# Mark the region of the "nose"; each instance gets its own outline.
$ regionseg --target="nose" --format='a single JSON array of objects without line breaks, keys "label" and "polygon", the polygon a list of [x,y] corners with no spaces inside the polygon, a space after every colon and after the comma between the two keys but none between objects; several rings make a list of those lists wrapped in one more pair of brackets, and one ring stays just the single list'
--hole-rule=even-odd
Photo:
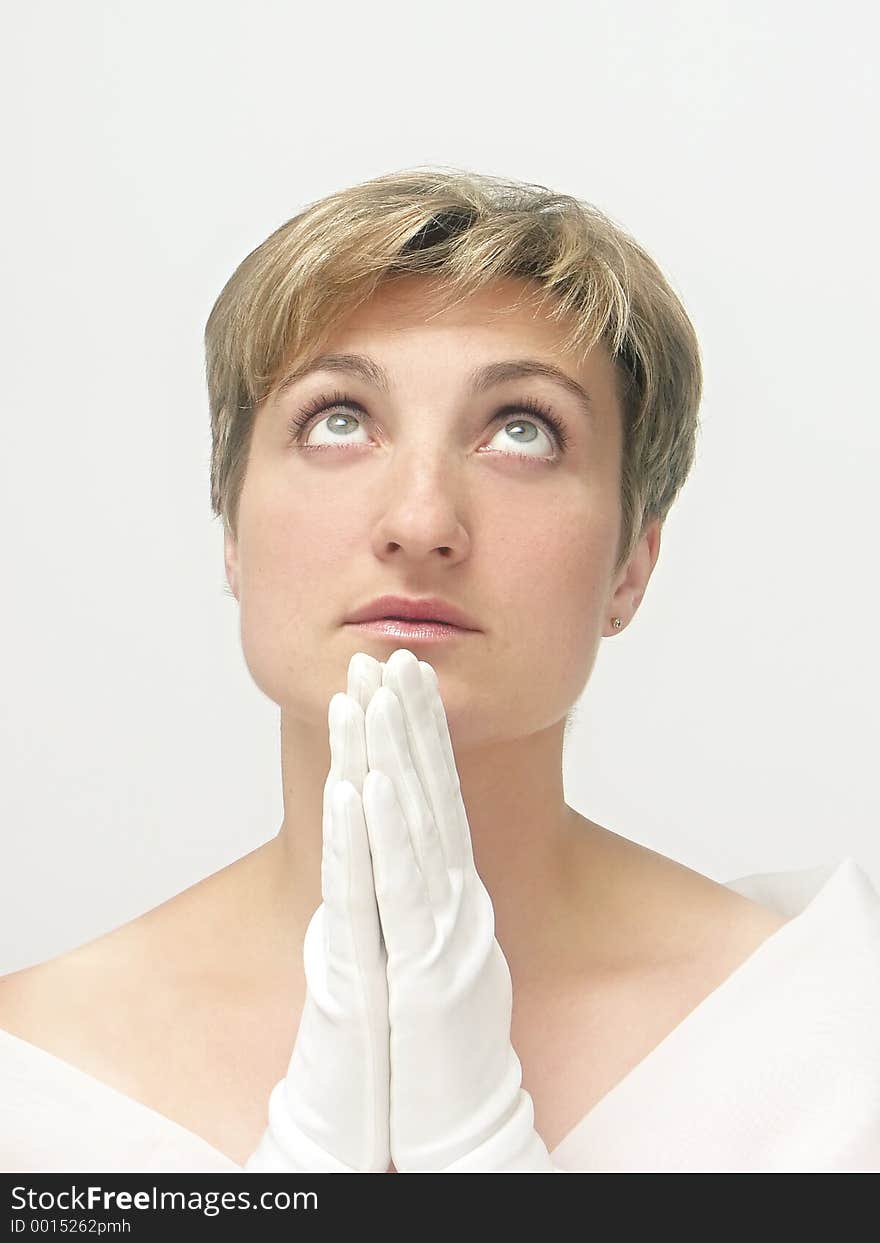
[{"label": "nose", "polygon": [[381,497],[373,529],[373,546],[377,557],[391,556],[418,561],[431,557],[457,562],[468,555],[470,541],[462,513],[465,503],[461,481],[447,453],[423,451],[420,456],[417,446],[414,452],[395,456],[381,485]]}]

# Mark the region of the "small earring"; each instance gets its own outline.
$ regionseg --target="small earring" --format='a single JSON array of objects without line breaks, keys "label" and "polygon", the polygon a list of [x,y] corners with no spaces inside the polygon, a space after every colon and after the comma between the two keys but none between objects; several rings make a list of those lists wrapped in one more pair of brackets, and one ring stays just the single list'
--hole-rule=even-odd
[{"label": "small earring", "polygon": [[619,629],[622,623],[620,617],[616,617],[612,619],[612,624],[615,629]]}]

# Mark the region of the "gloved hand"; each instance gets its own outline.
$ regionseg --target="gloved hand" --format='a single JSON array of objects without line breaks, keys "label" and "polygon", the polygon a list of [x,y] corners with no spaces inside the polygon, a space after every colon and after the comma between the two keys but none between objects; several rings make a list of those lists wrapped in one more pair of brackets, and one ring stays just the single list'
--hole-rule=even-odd
[{"label": "gloved hand", "polygon": [[371,853],[376,895],[387,954],[390,1034],[390,1149],[398,1172],[559,1172],[535,1128],[532,1098],[521,1086],[522,1066],[511,1044],[512,983],[508,965],[494,933],[494,910],[491,898],[475,868],[471,837],[436,673],[407,649],[397,649],[383,666],[381,687],[374,692],[365,712],[368,769],[361,791]]},{"label": "gloved hand", "polygon": [[367,769],[364,710],[381,682],[381,663],[361,652],[352,657],[348,672],[348,694],[334,694],[328,709],[331,761],[323,798],[322,900],[305,933],[303,954],[307,988],[301,1019],[286,1077],[275,1086],[269,1098],[269,1124],[258,1146],[243,1167],[246,1172],[387,1172],[389,1164],[389,1040],[386,956],[379,922],[361,794]]}]

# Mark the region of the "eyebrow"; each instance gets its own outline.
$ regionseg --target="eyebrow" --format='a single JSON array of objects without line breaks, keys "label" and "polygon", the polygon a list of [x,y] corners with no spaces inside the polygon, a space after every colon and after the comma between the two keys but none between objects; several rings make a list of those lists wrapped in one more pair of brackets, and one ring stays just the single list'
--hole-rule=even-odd
[{"label": "eyebrow", "polygon": [[[594,404],[590,394],[580,383],[552,363],[532,358],[521,358],[498,361],[473,370],[468,377],[468,396],[478,396],[496,385],[512,380],[534,377],[549,379],[565,389],[578,403],[583,412],[592,419],[595,415]],[[367,355],[348,353],[332,353],[320,356],[288,373],[277,388],[279,395],[305,376],[320,370],[354,375],[371,384],[384,394],[390,392],[391,384],[387,371]]]}]

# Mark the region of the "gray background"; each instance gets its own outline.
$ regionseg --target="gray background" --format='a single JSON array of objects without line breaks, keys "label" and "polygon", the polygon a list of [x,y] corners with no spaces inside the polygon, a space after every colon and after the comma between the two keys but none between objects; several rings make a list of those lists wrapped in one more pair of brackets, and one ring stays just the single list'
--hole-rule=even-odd
[{"label": "gray background", "polygon": [[379,173],[419,164],[446,164],[535,181],[592,201],[633,232],[664,268],[692,315],[705,353],[706,385],[696,469],[665,527],[659,565],[632,626],[603,644],[565,752],[566,799],[599,823],[720,880],[853,857],[880,884],[876,766],[878,711],[876,496],[879,439],[874,365],[877,332],[876,19],[869,3],[579,3],[326,6],[259,2],[28,2],[6,11],[2,56],[4,409],[0,501],[4,536],[0,812],[0,971],[40,962],[133,918],[274,836],[282,819],[277,708],[252,683],[240,649],[237,603],[224,592],[222,528],[209,505],[210,438],[202,352],[203,323],[222,285],[245,254],[312,199]]}]

